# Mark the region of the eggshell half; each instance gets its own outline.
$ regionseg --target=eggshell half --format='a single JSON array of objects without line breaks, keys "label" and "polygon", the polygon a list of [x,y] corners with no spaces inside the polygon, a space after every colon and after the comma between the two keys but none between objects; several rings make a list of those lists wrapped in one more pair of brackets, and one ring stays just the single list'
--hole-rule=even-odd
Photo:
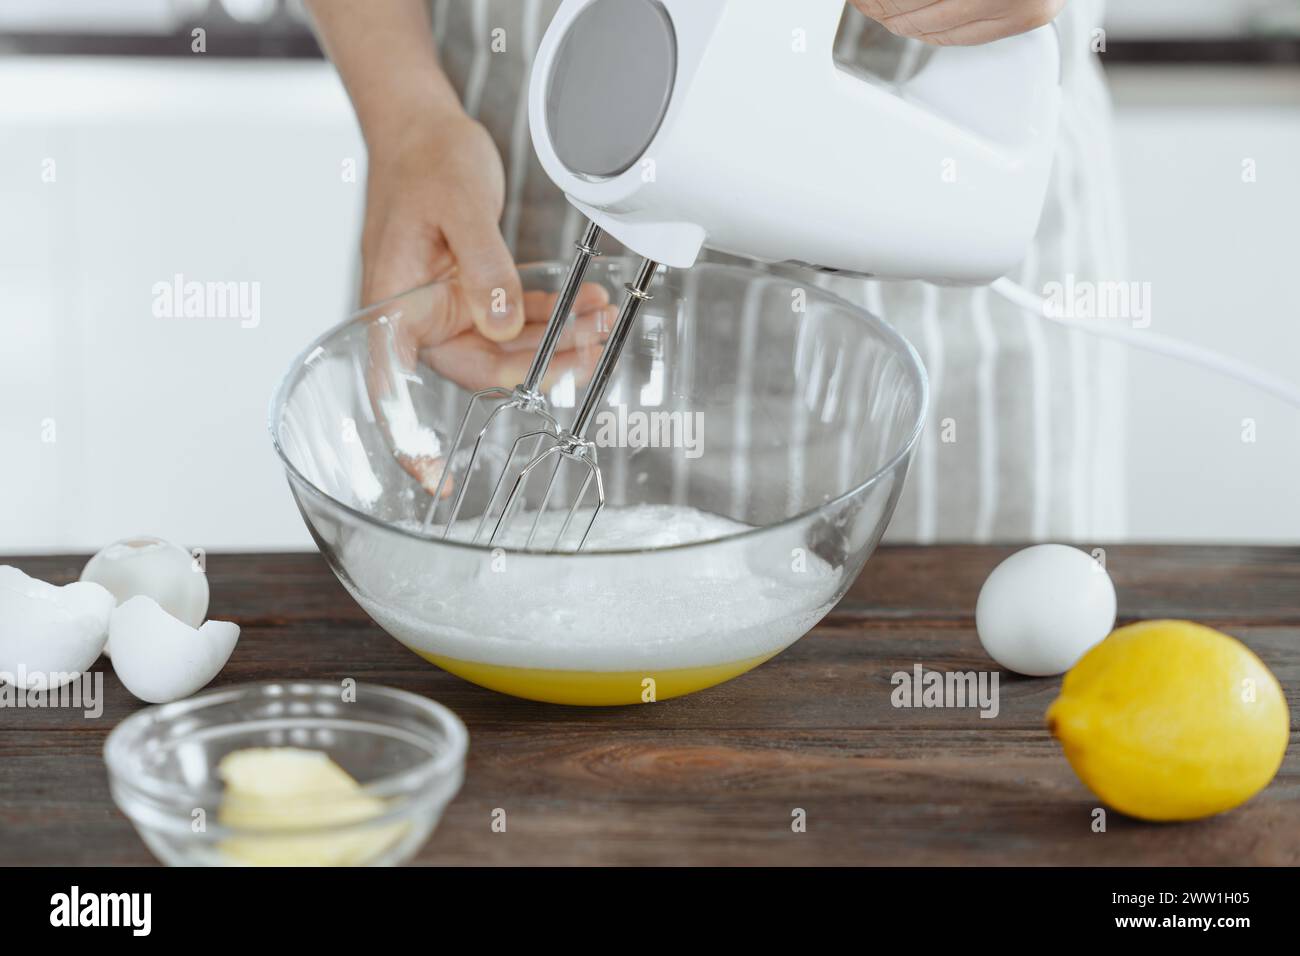
[{"label": "eggshell half", "polygon": [[110,618],[115,602],[111,593],[97,583],[77,582],[59,587],[29,576],[15,567],[0,565],[0,680],[27,689],[55,689],[77,678],[91,666],[100,655],[106,641]]},{"label": "eggshell half", "polygon": [[119,679],[133,695],[149,703],[162,703],[178,700],[193,694],[211,681],[226,664],[238,640],[240,629],[235,623],[210,620],[196,629],[170,615],[153,598],[137,595],[112,611],[109,633],[114,652],[111,660]]},{"label": "eggshell half", "polygon": [[[108,589],[119,604],[139,595],[153,598],[167,613],[195,629],[204,621],[209,607],[209,585],[204,571],[196,566],[192,554],[178,545],[153,536],[136,536],[117,541],[103,548],[88,561],[80,576],[80,580],[97,583]],[[111,656],[111,639],[103,651]]]}]

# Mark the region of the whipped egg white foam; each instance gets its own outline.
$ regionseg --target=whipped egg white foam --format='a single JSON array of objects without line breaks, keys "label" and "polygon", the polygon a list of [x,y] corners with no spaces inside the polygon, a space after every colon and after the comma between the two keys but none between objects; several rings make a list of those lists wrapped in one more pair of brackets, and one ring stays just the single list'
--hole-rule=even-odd
[{"label": "whipped egg white foam", "polygon": [[[841,594],[844,572],[804,549],[796,529],[735,537],[752,526],[683,505],[638,505],[603,509],[582,554],[526,554],[501,550],[430,549],[426,542],[411,542],[419,551],[399,545],[380,547],[360,537],[344,541],[344,565],[354,570],[348,589],[379,624],[410,647],[428,655],[514,667],[597,671],[687,668],[734,662],[775,653],[807,632],[830,609]],[[512,535],[526,536],[532,516],[521,514],[511,526]],[[556,530],[564,515],[546,515],[538,538]],[[453,525],[451,537],[469,537],[477,519]],[[418,534],[419,521],[403,525]],[[590,512],[573,519],[585,524]]]}]

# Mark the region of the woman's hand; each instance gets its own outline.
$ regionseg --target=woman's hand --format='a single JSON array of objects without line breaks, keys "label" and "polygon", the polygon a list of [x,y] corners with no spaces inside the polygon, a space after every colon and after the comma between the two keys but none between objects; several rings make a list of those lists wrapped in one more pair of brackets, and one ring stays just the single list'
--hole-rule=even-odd
[{"label": "woman's hand", "polygon": [[[402,303],[369,326],[370,366],[367,377],[371,403],[401,465],[432,494],[440,481],[445,452],[439,439],[415,420],[414,405],[408,391],[421,363],[470,391],[494,387],[511,389],[524,379],[558,297],[542,292],[524,293],[517,268],[497,226],[504,199],[504,174],[495,146],[485,128],[460,113],[438,118],[421,117],[401,126],[402,134],[393,141],[372,141],[363,247],[363,301],[373,304],[432,282],[439,283]],[[571,374],[579,384],[589,379],[612,316],[608,291],[589,283],[581,289],[572,309],[575,317],[562,336],[541,388]]]},{"label": "woman's hand", "polygon": [[474,326],[490,341],[506,341],[518,335],[524,323],[520,283],[510,254],[498,228],[505,193],[502,163],[489,132],[466,115],[451,84],[438,63],[425,0],[390,0],[376,4],[360,4],[350,0],[307,0],[322,44],[336,66],[354,106],[367,146],[369,163],[363,243],[362,305],[370,305],[435,280],[458,276],[472,296]]},{"label": "woman's hand", "polygon": [[[523,380],[556,298],[552,294],[523,292],[521,280],[498,225],[505,197],[503,166],[489,133],[464,113],[453,88],[437,62],[425,0],[390,0],[364,5],[351,0],[307,0],[321,40],[346,85],[367,143],[369,162],[363,247],[363,305],[373,305],[426,285],[390,308],[378,307],[369,325],[369,360],[366,377],[370,403],[398,461],[432,493],[438,484],[445,449],[440,437],[419,420],[411,390],[420,380],[420,363],[471,391],[493,386],[509,389]],[[579,291],[574,316],[561,339],[542,387],[570,374],[581,383],[591,375],[611,312],[607,291],[590,284]]]},{"label": "woman's hand", "polygon": [[370,305],[432,281],[456,277],[463,289],[473,326],[490,342],[506,342],[518,336],[525,322],[522,292],[514,261],[498,229],[505,193],[503,165],[487,129],[459,111],[441,115],[415,115],[390,136],[372,141],[362,244],[362,303]]},{"label": "woman's hand", "polygon": [[1052,21],[1064,6],[1065,0],[852,0],[855,6],[868,17],[879,22],[894,34],[936,45],[977,45],[1027,32]]},{"label": "woman's hand", "polygon": [[[420,382],[420,363],[471,391],[498,388],[508,393],[525,378],[558,296],[540,291],[525,292],[521,301],[525,325],[517,337],[504,343],[487,340],[474,325],[476,295],[455,278],[419,289],[374,315],[367,325],[369,360],[366,372],[367,391],[375,417],[400,465],[431,494],[437,494],[455,421],[444,421],[442,438],[419,419],[412,387]],[[573,308],[573,317],[562,335],[540,388],[545,391],[567,376],[580,385],[589,380],[605,340],[614,309],[606,288],[589,282],[580,289]],[[441,485],[444,496],[453,492],[452,481]]]}]

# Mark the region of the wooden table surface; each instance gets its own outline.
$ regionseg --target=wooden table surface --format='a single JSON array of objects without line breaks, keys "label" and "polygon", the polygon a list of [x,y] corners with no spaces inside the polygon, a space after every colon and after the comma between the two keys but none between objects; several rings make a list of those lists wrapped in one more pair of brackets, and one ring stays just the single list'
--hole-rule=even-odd
[{"label": "wooden table surface", "polygon": [[[1272,786],[1243,807],[1218,818],[1189,824],[1153,825],[1109,813],[1106,833],[1091,831],[1096,800],[1076,778],[1042,722],[1060,681],[1002,675],[1000,715],[982,720],[976,710],[895,709],[890,675],[919,663],[929,670],[990,670],[973,628],[973,607],[982,579],[1011,549],[965,546],[882,548],[841,604],[811,633],[772,661],[743,677],[693,696],[629,708],[581,709],[525,702],[480,689],[426,664],[383,633],[351,600],[316,554],[209,555],[213,615],[244,627],[235,655],[213,686],[273,678],[357,679],[398,687],[438,699],[461,715],[472,734],[465,784],[416,862],[437,864],[1300,864],[1300,757],[1293,732],[1289,753]],[[104,713],[95,721],[61,710],[0,710],[0,863],[47,865],[150,864],[151,856],[111,801],[100,753],[105,736],[119,720],[141,707],[106,669]],[[1247,642],[1282,680],[1294,716],[1300,694],[1300,549],[1124,546],[1107,549],[1107,564],[1119,591],[1121,620],[1183,616],[1224,630]],[[0,559],[55,584],[74,580],[83,556]],[[507,832],[491,831],[493,808],[507,810]],[[806,810],[807,832],[791,832],[793,808]]]}]

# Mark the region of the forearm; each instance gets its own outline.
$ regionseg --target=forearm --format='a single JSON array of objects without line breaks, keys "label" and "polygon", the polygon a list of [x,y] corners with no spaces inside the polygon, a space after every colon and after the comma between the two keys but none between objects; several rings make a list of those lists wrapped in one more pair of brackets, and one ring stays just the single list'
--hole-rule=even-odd
[{"label": "forearm", "polygon": [[364,135],[372,152],[381,145],[395,140],[417,119],[437,123],[441,117],[458,116],[463,112],[456,93],[438,63],[424,0],[307,0],[322,46],[336,67],[350,96]]}]

